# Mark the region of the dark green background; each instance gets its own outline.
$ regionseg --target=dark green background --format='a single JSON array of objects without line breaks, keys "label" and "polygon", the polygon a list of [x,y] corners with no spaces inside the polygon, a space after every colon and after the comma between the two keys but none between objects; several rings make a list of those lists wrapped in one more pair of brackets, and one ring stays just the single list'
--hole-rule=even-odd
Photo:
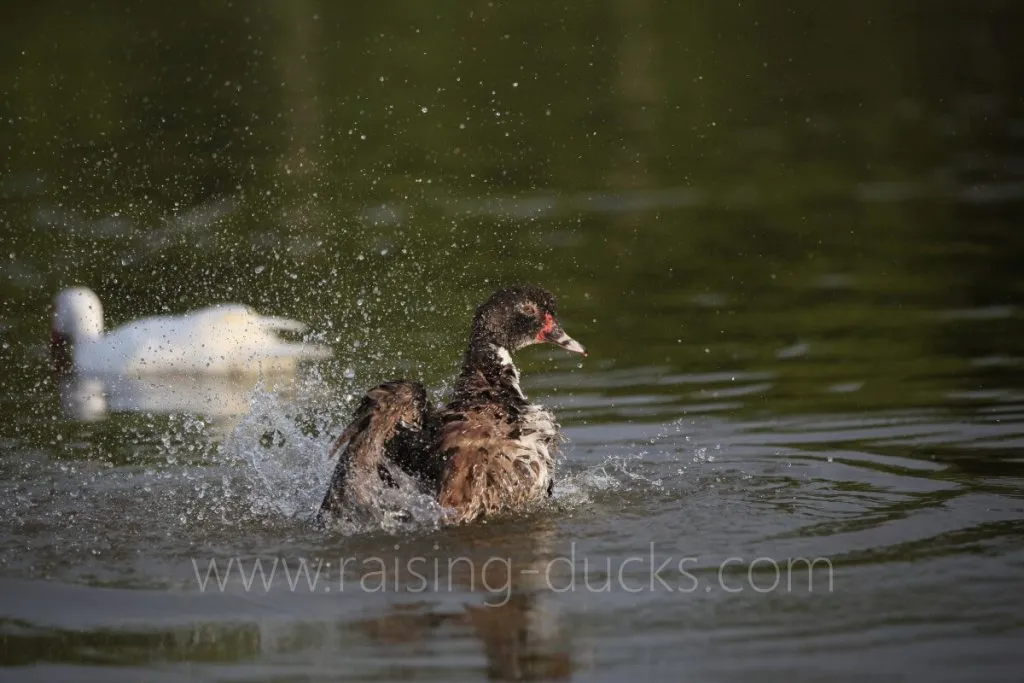
[{"label": "dark green background", "polygon": [[[668,371],[769,371],[780,377],[762,405],[771,411],[943,404],[950,391],[1020,385],[1022,350],[1020,273],[1024,55],[1016,36],[1024,6],[1015,2],[621,2],[598,3],[388,3],[278,2],[38,4],[7,9],[0,81],[4,334],[13,366],[29,365],[24,383],[36,375],[51,295],[62,286],[85,283],[101,293],[110,322],[229,299],[305,319],[335,342],[341,363],[358,364],[370,374],[418,373],[434,383],[450,375],[460,352],[471,308],[500,283],[532,280],[559,295],[567,328],[593,350],[588,368],[664,367]],[[829,385],[862,382],[857,392],[829,392]],[[956,311],[980,309],[966,322]]]}]

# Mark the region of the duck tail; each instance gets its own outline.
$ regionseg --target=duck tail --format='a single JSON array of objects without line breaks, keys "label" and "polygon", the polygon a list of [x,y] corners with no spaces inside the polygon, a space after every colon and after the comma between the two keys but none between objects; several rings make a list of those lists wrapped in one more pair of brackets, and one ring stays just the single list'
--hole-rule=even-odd
[{"label": "duck tail", "polygon": [[333,357],[333,351],[329,346],[309,343],[293,344],[296,349],[297,357],[307,360],[327,360]]},{"label": "duck tail", "polygon": [[308,327],[302,322],[282,317],[262,316],[259,319],[260,326],[266,329],[299,333],[304,332]]},{"label": "duck tail", "polygon": [[[303,342],[296,342],[280,339],[271,355],[282,357],[291,357],[301,360],[325,360],[333,357],[333,350],[328,346],[320,344]],[[306,331],[307,325],[299,321],[283,317],[261,316],[258,321],[260,326],[268,332],[286,332],[300,334]]]},{"label": "duck tail", "polygon": [[270,357],[283,358],[293,358],[297,360],[327,360],[333,357],[333,350],[329,346],[313,343],[280,341],[266,354]]}]

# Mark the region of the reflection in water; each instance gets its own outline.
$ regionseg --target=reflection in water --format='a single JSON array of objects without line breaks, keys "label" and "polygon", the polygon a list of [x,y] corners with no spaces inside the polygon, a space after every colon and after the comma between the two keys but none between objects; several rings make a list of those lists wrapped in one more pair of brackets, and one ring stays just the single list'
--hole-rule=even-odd
[{"label": "reflection in water", "polygon": [[[301,552],[314,565],[313,553],[350,560],[342,578],[323,565],[311,583],[302,577],[291,586],[283,575],[265,585],[259,578],[247,589],[239,574],[225,575],[225,586],[198,590],[193,579],[175,597],[175,607],[159,625],[137,628],[135,618],[164,599],[159,590],[79,587],[59,582],[54,585],[0,579],[0,590],[18,597],[0,608],[0,640],[7,648],[6,664],[26,666],[79,661],[84,657],[101,666],[114,653],[121,665],[188,662],[195,680],[221,679],[226,667],[248,662],[275,670],[278,664],[300,662],[312,680],[366,680],[378,678],[383,668],[391,679],[415,679],[424,672],[424,657],[441,652],[450,653],[426,668],[458,680],[468,667],[494,680],[568,680],[581,667],[558,596],[547,586],[547,571],[556,539],[564,541],[553,521],[519,519],[427,538],[410,536],[406,543],[380,545],[381,536],[348,537],[342,547],[337,538]],[[38,618],[38,609],[48,610],[56,619]],[[72,613],[82,617],[71,623],[59,615]]]},{"label": "reflection in water", "polygon": [[[145,662],[191,662],[194,671],[207,666],[256,659],[291,659],[298,655],[312,662],[330,653],[342,659],[328,659],[327,667],[336,666],[360,649],[360,635],[372,641],[367,660],[395,671],[404,671],[409,678],[420,669],[414,661],[404,661],[410,647],[420,654],[466,631],[482,645],[488,677],[493,680],[570,680],[574,663],[563,642],[552,644],[543,642],[543,632],[529,624],[533,614],[532,599],[518,594],[506,605],[497,607],[467,607],[464,614],[425,610],[422,605],[395,606],[388,614],[355,624],[355,630],[327,621],[228,621],[199,623],[192,627],[134,631],[118,629],[80,630],[35,628],[0,619],[0,634],[6,646],[5,665],[40,666],[40,662],[79,662],[83,657],[104,659],[104,653],[118,652],[123,661]],[[331,680],[360,680],[359,670],[334,673]]]},{"label": "reflection in water", "polygon": [[477,636],[483,642],[490,677],[501,680],[539,680],[572,678],[573,665],[565,628],[557,619],[552,596],[541,593],[513,594],[507,603],[496,606],[466,606],[468,620]]},{"label": "reflection in water", "polygon": [[464,605],[464,612],[452,614],[424,608],[420,605],[395,605],[385,614],[362,622],[359,627],[373,640],[383,645],[424,645],[434,638],[444,638],[443,628],[468,629],[483,647],[488,677],[494,680],[566,680],[571,678],[574,667],[566,630],[555,617],[552,598],[541,593],[516,592],[496,604]]},{"label": "reflection in water", "polygon": [[[464,597],[459,611],[432,609],[427,605],[393,605],[385,614],[363,621],[359,627],[375,641],[386,643],[423,644],[434,638],[444,638],[443,627],[466,629],[482,644],[489,678],[496,680],[533,680],[570,679],[574,668],[571,643],[550,585],[548,572],[556,532],[550,522],[536,521],[524,523],[519,521],[502,536],[500,527],[484,530],[470,528],[456,530],[455,535],[466,542],[461,553],[432,558],[418,565],[409,563],[421,558],[415,548],[394,558],[393,575],[386,576],[388,584],[415,591],[422,583],[419,573],[426,574],[437,592],[455,592]],[[423,572],[424,566],[440,570]],[[418,573],[407,572],[409,568],[418,569]]]},{"label": "reflection in water", "polygon": [[173,414],[178,413],[200,415],[219,420],[227,421],[245,414],[256,391],[287,387],[290,376],[286,375],[269,379],[237,376],[170,375],[150,377],[140,377],[117,375],[75,375],[61,377],[58,384],[61,407],[67,417],[88,422],[102,420],[110,413],[133,412],[140,413]]},{"label": "reflection in water", "polygon": [[[233,514],[217,486],[223,468],[163,467],[146,477],[134,466],[31,470],[19,461],[12,477],[0,478],[15,523],[0,543],[0,632],[9,663],[40,666],[103,664],[126,675],[128,665],[187,666],[193,679],[218,680],[256,671],[248,680],[275,680],[274,674],[317,680],[474,680],[485,674],[499,680],[583,677],[597,666],[613,680],[643,666],[690,668],[698,680],[739,680],[758,670],[788,670],[794,660],[839,673],[864,665],[862,643],[889,641],[894,627],[908,634],[900,647],[925,656],[938,640],[946,659],[918,665],[939,669],[952,659],[959,673],[972,668],[978,646],[997,655],[1010,649],[969,635],[949,639],[949,628],[969,634],[986,627],[1018,638],[1020,620],[1004,592],[1020,575],[1021,464],[998,453],[1020,450],[1024,410],[1020,403],[954,420],[936,411],[773,419],[742,423],[702,415],[676,432],[663,422],[673,408],[649,407],[650,422],[604,419],[599,427],[573,428],[574,453],[556,491],[555,508],[526,519],[410,533],[322,533],[303,523]],[[835,568],[835,588],[788,590],[788,576],[776,591],[726,592],[719,582],[719,564],[730,558],[829,558]],[[197,590],[191,557],[205,567],[210,555],[246,561],[229,575],[226,589]],[[672,564],[660,575],[675,592],[656,587],[634,594],[661,560],[686,556],[702,585],[690,593]],[[288,561],[294,588],[280,566],[266,592],[252,558]],[[314,587],[295,571],[299,559],[331,561]],[[294,473],[270,489],[278,497],[305,485]],[[349,559],[343,585],[339,590],[338,559]],[[746,570],[729,577],[730,587],[746,580]],[[613,578],[613,590],[597,592],[606,577]],[[793,586],[810,586],[805,576],[795,576]],[[297,448],[300,456],[324,450]]]}]

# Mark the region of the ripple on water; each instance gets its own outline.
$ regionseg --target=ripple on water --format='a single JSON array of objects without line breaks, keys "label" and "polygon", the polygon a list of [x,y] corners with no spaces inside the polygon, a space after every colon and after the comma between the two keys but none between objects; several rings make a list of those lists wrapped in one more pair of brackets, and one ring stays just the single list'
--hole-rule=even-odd
[{"label": "ripple on water", "polygon": [[[779,662],[811,652],[902,637],[897,623],[916,625],[906,637],[914,643],[977,627],[979,613],[1009,629],[1014,623],[1004,603],[1022,559],[1015,545],[1021,529],[1020,464],[997,451],[1024,433],[1020,406],[981,406],[975,411],[907,411],[868,415],[820,415],[725,420],[710,414],[663,420],[625,416],[571,425],[551,505],[523,517],[457,529],[439,528],[436,502],[406,490],[395,490],[391,502],[411,515],[357,520],[320,531],[310,524],[334,464],[324,457],[351,405],[315,378],[292,395],[258,390],[247,413],[224,435],[184,420],[170,420],[129,459],[93,460],[88,449],[67,446],[63,461],[44,450],[4,460],[2,488],[12,523],[0,540],[0,582],[26,599],[6,603],[3,616],[63,634],[118,628],[137,638],[132,621],[141,615],[147,629],[162,628],[165,643],[199,627],[221,644],[242,625],[255,644],[241,656],[269,663],[312,653],[334,663],[360,647],[368,658],[380,657],[394,628],[422,642],[474,656],[491,626],[465,605],[480,603],[480,589],[460,584],[447,592],[411,594],[407,576],[384,596],[357,592],[335,601],[307,590],[251,594],[235,585],[216,597],[198,593],[192,559],[226,558],[435,557],[515,557],[537,575],[516,584],[520,602],[500,617],[510,637],[536,628],[556,644],[569,632],[575,657],[598,668],[634,661],[637,646],[668,662],[689,661],[713,642],[745,650],[746,661]],[[717,586],[720,565],[739,557],[732,580],[739,581],[754,558],[828,558],[837,588],[820,596],[723,592]],[[594,566],[618,572],[628,559],[625,581],[648,581],[646,558],[686,557],[703,590],[684,595],[654,591],[545,592],[543,573],[551,559],[570,556],[576,562],[559,565],[558,581],[591,579]],[[55,579],[62,590],[59,609],[41,611],[31,596],[58,594],[36,578]],[[594,412],[615,411],[615,397],[587,397]],[[175,652],[192,659],[200,645],[183,636]],[[977,575],[977,557],[988,557],[984,578]],[[113,654],[120,644],[88,645]],[[668,571],[663,577],[676,586],[682,575]],[[90,615],[92,621],[76,622],[73,614]]]}]

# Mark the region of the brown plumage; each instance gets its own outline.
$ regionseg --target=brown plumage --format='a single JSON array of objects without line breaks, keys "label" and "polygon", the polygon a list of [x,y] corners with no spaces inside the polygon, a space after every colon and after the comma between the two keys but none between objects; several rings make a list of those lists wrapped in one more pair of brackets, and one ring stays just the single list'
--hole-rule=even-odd
[{"label": "brown plumage", "polygon": [[463,366],[450,401],[439,411],[432,409],[421,384],[404,381],[387,382],[371,390],[362,401],[353,420],[332,446],[332,456],[346,443],[321,507],[321,518],[346,508],[375,507],[382,487],[394,486],[399,476],[412,476],[423,490],[436,495],[450,522],[467,522],[485,516],[519,510],[550,495],[556,450],[561,437],[552,413],[528,402],[519,385],[519,374],[510,354],[530,344],[549,342],[583,354],[585,349],[563,331],[555,316],[555,300],[547,291],[532,287],[514,287],[497,292],[477,309]]},{"label": "brown plumage", "polygon": [[428,480],[438,478],[442,463],[436,458],[423,457],[436,429],[435,411],[431,408],[424,388],[419,383],[397,380],[382,384],[369,391],[358,406],[352,421],[330,448],[330,456],[336,455],[343,447],[329,487],[321,506],[322,513],[339,509],[346,501],[357,507],[376,506],[382,486],[394,486],[401,470]]},{"label": "brown plumage", "polygon": [[472,407],[458,412],[448,412],[440,437],[439,449],[445,456],[445,466],[438,503],[451,510],[452,520],[459,522],[469,521],[480,517],[523,508],[550,495],[557,443],[562,439],[553,415],[540,407],[526,404],[514,410],[499,404]]}]

